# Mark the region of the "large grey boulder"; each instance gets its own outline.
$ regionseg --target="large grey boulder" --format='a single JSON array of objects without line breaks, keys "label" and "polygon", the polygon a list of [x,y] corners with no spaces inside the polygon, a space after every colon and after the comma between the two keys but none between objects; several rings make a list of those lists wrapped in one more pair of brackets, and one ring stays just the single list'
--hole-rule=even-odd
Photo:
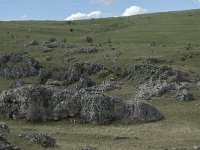
[{"label": "large grey boulder", "polygon": [[26,85],[26,86],[2,92],[0,96],[0,111],[1,115],[5,117],[16,118],[25,118],[30,121],[39,122],[49,120],[53,120],[66,119],[72,117],[76,117],[80,119],[84,122],[89,122],[95,124],[106,124],[110,123],[114,120],[122,120],[126,122],[134,122],[136,121],[147,122],[159,120],[163,118],[163,116],[156,108],[151,105],[144,102],[128,102],[121,99],[112,97],[102,94],[92,94],[86,92],[82,93],[78,91],[71,91],[60,87],[50,86],[42,86]]},{"label": "large grey boulder", "polygon": [[7,54],[0,54],[0,76],[2,76],[10,78],[18,78],[32,76],[37,75],[41,66],[38,61],[37,61],[31,57],[21,54],[9,53],[5,53]]}]

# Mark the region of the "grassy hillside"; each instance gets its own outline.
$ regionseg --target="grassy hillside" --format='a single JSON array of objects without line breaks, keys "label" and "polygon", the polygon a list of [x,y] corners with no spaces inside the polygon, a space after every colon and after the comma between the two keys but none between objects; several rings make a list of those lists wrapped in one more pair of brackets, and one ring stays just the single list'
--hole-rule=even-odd
[{"label": "grassy hillside", "polygon": [[[46,68],[59,65],[65,67],[70,66],[77,62],[92,62],[105,64],[107,66],[124,66],[128,68],[135,64],[140,64],[147,58],[154,57],[163,59],[168,61],[170,66],[179,69],[188,73],[191,77],[200,75],[200,10],[190,10],[188,11],[147,14],[128,17],[101,19],[95,19],[80,21],[64,21],[60,22],[56,21],[22,21],[0,22],[0,53],[13,52],[25,53],[33,57],[37,60]],[[194,101],[188,102],[180,102],[172,100],[167,94],[164,98],[157,98],[150,101],[153,104],[164,114],[165,119],[159,122],[144,124],[123,124],[116,122],[112,125],[100,126],[84,124],[74,124],[67,121],[50,122],[42,124],[32,124],[23,120],[14,121],[10,120],[0,120],[0,122],[4,122],[10,125],[12,133],[9,137],[10,141],[26,150],[34,150],[42,149],[41,147],[19,139],[17,133],[28,130],[50,134],[57,139],[57,146],[51,149],[66,150],[76,150],[89,145],[97,148],[100,150],[119,150],[126,149],[143,150],[150,149],[152,150],[168,148],[189,149],[194,145],[200,144],[200,121],[199,117],[200,113],[200,106],[199,91],[193,89],[193,93],[195,97]],[[137,77],[134,81],[125,79],[121,79],[125,84],[122,89],[112,91],[107,94],[131,100],[138,85]],[[69,46],[68,47],[60,48],[45,53],[41,43],[53,37]],[[74,53],[74,50],[84,47],[91,47],[92,45],[101,50],[94,54]],[[0,91],[10,88],[11,80],[0,76]],[[25,47],[23,45],[31,40],[37,40],[41,44],[35,46]],[[37,77],[30,77],[23,80],[35,83]],[[126,136],[131,138],[120,140],[115,140],[115,136]],[[87,43],[86,39],[87,35],[93,39],[93,43]],[[69,55],[72,60],[68,62],[63,59]],[[100,81],[99,76],[92,76],[95,80]],[[45,57],[52,57],[52,61],[47,61]],[[185,57],[191,55],[193,57]]]}]

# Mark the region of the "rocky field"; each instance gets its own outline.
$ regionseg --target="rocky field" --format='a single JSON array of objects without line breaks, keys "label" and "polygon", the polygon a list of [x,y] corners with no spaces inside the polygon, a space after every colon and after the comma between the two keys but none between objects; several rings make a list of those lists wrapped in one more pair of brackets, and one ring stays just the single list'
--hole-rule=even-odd
[{"label": "rocky field", "polygon": [[38,21],[0,22],[0,150],[34,150],[38,149],[75,150],[120,150],[124,149],[145,150],[185,150],[200,149],[200,101],[199,97],[200,83],[200,29],[199,10],[192,10],[188,11],[161,13],[126,17],[103,19],[94,19],[82,21]]}]

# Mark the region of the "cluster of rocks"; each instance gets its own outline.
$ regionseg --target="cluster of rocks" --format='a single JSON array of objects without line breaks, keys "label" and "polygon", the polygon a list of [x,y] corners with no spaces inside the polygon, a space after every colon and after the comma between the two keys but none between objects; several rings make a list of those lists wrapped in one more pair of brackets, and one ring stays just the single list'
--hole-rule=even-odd
[{"label": "cluster of rocks", "polygon": [[147,64],[160,64],[167,63],[167,61],[159,58],[150,57],[152,58],[148,58],[144,60],[144,63]]},{"label": "cluster of rocks", "polygon": [[86,147],[79,149],[82,150],[97,150],[97,148],[96,147],[86,146]]},{"label": "cluster of rocks", "polygon": [[99,94],[111,91],[115,89],[121,89],[123,84],[124,83],[116,81],[112,81],[108,80],[110,81],[103,81],[103,83],[101,84],[88,87],[83,87],[85,88],[80,89],[80,92],[83,92],[95,94]]},{"label": "cluster of rocks", "polygon": [[60,48],[64,48],[64,44],[56,40],[57,41],[44,41],[42,45],[45,49],[51,49]]},{"label": "cluster of rocks", "polygon": [[7,54],[0,54],[0,76],[2,76],[10,78],[16,78],[32,76],[37,75],[39,72],[39,68],[40,70],[41,66],[38,61],[37,61],[31,57],[21,54],[9,53],[5,53]]},{"label": "cluster of rocks", "polygon": [[76,64],[68,68],[58,67],[54,67],[51,69],[41,70],[39,74],[37,83],[40,84],[44,84],[46,83],[48,79],[59,80],[57,81],[62,81],[62,85],[67,85],[72,84],[77,82],[82,78],[84,78],[84,76],[89,76],[96,73],[100,72],[100,71],[105,69],[105,66],[101,64],[87,63],[76,63]]},{"label": "cluster of rocks", "polygon": [[10,133],[10,129],[8,125],[6,124],[0,124],[0,130],[3,134],[3,132]]},{"label": "cluster of rocks", "polygon": [[16,88],[29,84],[29,83],[22,80],[13,80],[11,83],[10,89],[11,88]]},{"label": "cluster of rocks", "polygon": [[47,135],[34,133],[28,132],[24,132],[26,133],[22,133],[18,136],[21,138],[24,138],[28,140],[33,143],[43,146],[45,148],[54,147],[56,143],[56,140],[51,137]]},{"label": "cluster of rocks", "polygon": [[98,48],[94,47],[88,47],[84,48],[78,49],[77,50],[78,53],[83,53],[92,54],[93,52],[93,54],[98,52],[99,51]]},{"label": "cluster of rocks", "polygon": [[1,134],[0,135],[0,150],[21,150],[21,149],[13,145]]},{"label": "cluster of rocks", "polygon": [[125,122],[147,122],[156,121],[162,119],[163,115],[153,106],[145,102],[141,101],[136,101],[128,102],[121,99],[112,97],[102,94],[82,93],[78,91],[71,91],[60,87],[52,86],[43,86],[28,85],[21,87],[2,92],[0,96],[0,112],[2,116],[12,118],[25,118],[31,121],[37,121],[56,120],[73,117],[77,117],[84,122],[89,122],[95,124],[107,124],[117,119],[122,120]]},{"label": "cluster of rocks", "polygon": [[188,91],[190,90],[192,86],[191,81],[188,75],[178,70],[175,70],[170,67],[166,66],[160,66],[162,67],[158,67],[152,68],[147,70],[145,78],[143,80],[139,86],[139,88],[136,94],[137,99],[138,98],[149,99],[153,97],[159,97],[165,94],[166,93],[171,92],[175,93],[175,98],[181,100],[185,101],[192,100],[193,98],[192,94]]},{"label": "cluster of rocks", "polygon": [[32,41],[29,41],[23,46],[26,47],[32,46],[39,45],[39,42],[35,40],[30,40]]}]

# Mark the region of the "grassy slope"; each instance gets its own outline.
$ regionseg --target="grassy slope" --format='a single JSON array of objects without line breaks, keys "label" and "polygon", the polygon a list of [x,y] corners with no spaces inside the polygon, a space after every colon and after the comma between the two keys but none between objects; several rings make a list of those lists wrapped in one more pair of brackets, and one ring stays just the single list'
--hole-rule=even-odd
[{"label": "grassy slope", "polygon": [[[172,61],[171,66],[184,70],[188,72],[192,75],[200,75],[200,62],[199,55],[185,61],[180,61],[183,54],[200,53],[200,10],[192,10],[190,11],[152,14],[148,15],[140,15],[132,17],[103,19],[83,21],[67,22],[46,21],[42,22],[38,21],[12,22],[0,22],[0,52],[10,51],[17,52],[25,52],[32,56],[42,63],[45,67],[49,67],[55,65],[69,66],[76,62],[96,62],[103,63],[107,65],[124,65],[129,67],[133,64],[141,63],[146,57],[157,57]],[[165,115],[166,119],[160,122],[145,124],[138,124],[126,125],[117,123],[106,126],[100,126],[77,124],[70,123],[67,121],[55,122],[51,122],[43,124],[31,124],[24,121],[13,121],[1,120],[7,123],[12,127],[12,135],[25,130],[31,130],[39,132],[48,133],[57,139],[58,145],[55,149],[63,150],[68,149],[78,149],[87,145],[93,146],[103,150],[108,149],[114,150],[129,149],[141,150],[146,149],[164,149],[161,147],[166,147],[170,148],[175,147],[184,148],[191,147],[196,144],[200,143],[199,135],[200,133],[199,119],[200,101],[198,91],[194,91],[195,96],[195,100],[191,102],[179,102],[173,101],[167,96],[161,100],[157,99],[150,101]],[[91,46],[85,42],[86,36],[91,36],[95,43],[101,44],[101,51],[96,54],[89,55],[83,54],[74,54],[70,56],[74,58],[70,63],[61,62],[62,56],[67,52],[69,53],[71,49],[61,49],[47,53],[43,53],[41,46],[36,46],[28,48],[24,48],[24,44],[31,39],[35,39],[41,42],[47,40],[52,37],[54,37],[60,40],[66,39],[67,43],[73,43],[80,47]],[[125,79],[126,85],[123,89],[110,92],[109,94],[127,99],[131,99],[135,91],[136,81],[128,82]],[[16,144],[26,149],[34,150],[43,148],[24,142],[14,136],[10,136],[10,140]],[[10,80],[0,77],[0,90],[9,88]],[[117,141],[113,139],[116,136],[129,136],[130,139]],[[117,50],[110,50],[108,44],[109,39],[112,41],[112,46]],[[49,62],[45,61],[45,56],[53,56],[53,60]],[[189,51],[184,47],[189,43],[193,46]],[[31,77],[24,80],[34,82],[34,78]],[[74,28],[74,32],[69,32],[70,28]],[[149,46],[153,42],[157,44],[154,46]],[[120,52],[122,55],[116,55],[116,52]],[[139,139],[135,139],[136,135]]]}]

